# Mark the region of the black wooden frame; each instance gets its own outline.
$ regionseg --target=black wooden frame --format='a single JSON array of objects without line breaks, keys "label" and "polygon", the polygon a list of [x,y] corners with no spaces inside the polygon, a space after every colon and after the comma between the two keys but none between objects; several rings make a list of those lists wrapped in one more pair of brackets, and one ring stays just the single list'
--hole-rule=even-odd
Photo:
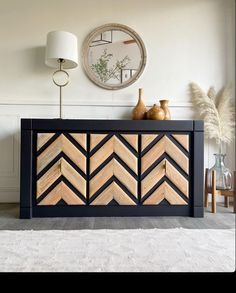
[{"label": "black wooden frame", "polygon": [[[62,119],[21,119],[21,162],[20,193],[20,218],[45,217],[60,217],[64,216],[68,217],[91,216],[183,216],[204,217],[203,200],[204,147],[204,125],[202,120],[183,120],[155,121],[145,120],[141,121],[127,120],[74,120],[70,119],[66,120]],[[91,206],[87,205],[83,206],[37,206],[35,201],[36,187],[36,143],[37,133],[41,132],[77,132],[92,133],[107,132],[140,134],[149,133],[164,133],[189,134],[190,138],[190,156],[189,154],[190,170],[189,177],[190,195],[189,204],[186,206],[168,205],[146,206],[140,204],[136,206]],[[87,138],[89,142],[89,134]]]}]

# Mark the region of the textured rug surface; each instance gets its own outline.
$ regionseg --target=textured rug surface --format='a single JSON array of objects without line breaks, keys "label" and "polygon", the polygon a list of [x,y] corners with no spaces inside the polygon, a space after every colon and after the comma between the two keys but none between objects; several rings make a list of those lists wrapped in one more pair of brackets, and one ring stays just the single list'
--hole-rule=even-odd
[{"label": "textured rug surface", "polygon": [[178,229],[120,230],[76,230],[70,231],[55,230],[47,231],[0,231],[0,272],[20,272],[24,271],[31,272],[231,272],[235,270],[235,233],[234,229],[225,230],[196,230],[177,228]]}]

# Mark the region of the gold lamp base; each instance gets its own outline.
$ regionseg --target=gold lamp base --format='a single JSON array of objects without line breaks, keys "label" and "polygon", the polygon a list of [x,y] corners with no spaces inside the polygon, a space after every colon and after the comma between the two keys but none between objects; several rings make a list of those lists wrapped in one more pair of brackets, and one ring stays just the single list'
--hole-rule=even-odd
[{"label": "gold lamp base", "polygon": [[63,63],[66,61],[63,59],[58,59],[59,67],[60,65],[59,70],[58,70],[54,72],[52,77],[54,84],[58,86],[59,88],[60,107],[60,117],[58,118],[62,119],[62,87],[65,87],[69,82],[69,73],[64,70],[63,69]]}]

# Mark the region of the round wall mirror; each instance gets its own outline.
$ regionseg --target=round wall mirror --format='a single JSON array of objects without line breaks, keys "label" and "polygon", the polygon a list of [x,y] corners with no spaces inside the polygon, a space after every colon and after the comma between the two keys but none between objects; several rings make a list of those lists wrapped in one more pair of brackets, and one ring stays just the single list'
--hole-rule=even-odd
[{"label": "round wall mirror", "polygon": [[125,25],[115,24],[108,24],[100,27],[91,32],[84,42],[83,49],[83,63],[85,71],[90,80],[102,88],[113,90],[117,90],[129,86],[139,78],[143,71],[146,63],[146,50],[143,42],[137,33]]}]

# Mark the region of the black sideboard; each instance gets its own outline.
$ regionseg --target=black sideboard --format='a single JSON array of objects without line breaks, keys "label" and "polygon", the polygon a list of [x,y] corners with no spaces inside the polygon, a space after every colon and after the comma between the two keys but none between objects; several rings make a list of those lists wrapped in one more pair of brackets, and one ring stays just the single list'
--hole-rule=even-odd
[{"label": "black sideboard", "polygon": [[203,217],[203,184],[204,130],[203,121],[198,120],[144,121],[122,120],[89,120],[55,119],[21,119],[21,159],[20,218],[40,217],[87,216],[182,216]]}]

